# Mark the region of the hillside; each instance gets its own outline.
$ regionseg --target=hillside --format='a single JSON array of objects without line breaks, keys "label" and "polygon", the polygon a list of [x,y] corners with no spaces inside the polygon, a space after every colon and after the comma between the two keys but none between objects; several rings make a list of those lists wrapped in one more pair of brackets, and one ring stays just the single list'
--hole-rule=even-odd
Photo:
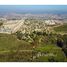
[{"label": "hillside", "polygon": [[62,32],[66,33],[67,33],[67,24],[63,24],[62,26],[56,27],[53,29],[57,32],[59,32],[64,33]]},{"label": "hillside", "polygon": [[32,45],[27,42],[23,41],[24,40],[21,41],[17,39],[15,35],[5,34],[0,34],[0,61],[26,61],[30,60],[31,62],[32,50]]},{"label": "hillside", "polygon": [[19,62],[23,61],[27,61],[25,62],[31,61],[35,61],[33,62],[37,61],[35,62],[42,61],[58,61],[56,62],[61,61],[65,61],[66,58],[63,51],[62,52],[62,48],[61,48],[56,45],[56,39],[54,38],[57,38],[56,35],[51,34],[53,35],[42,34],[34,33],[33,35],[37,34],[36,35],[36,37],[32,37],[32,35],[28,35],[34,40],[32,42],[28,42],[30,41],[30,39],[26,40],[21,39],[20,41],[17,37],[17,35],[13,34],[0,34],[0,61],[18,61],[16,62],[21,61]]}]

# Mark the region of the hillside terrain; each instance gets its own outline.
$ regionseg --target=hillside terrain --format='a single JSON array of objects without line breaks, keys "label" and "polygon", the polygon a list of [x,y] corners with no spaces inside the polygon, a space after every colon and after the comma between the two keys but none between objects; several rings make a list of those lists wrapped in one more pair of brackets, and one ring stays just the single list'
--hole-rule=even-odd
[{"label": "hillside terrain", "polygon": [[58,27],[55,27],[54,29],[56,32],[67,33],[67,24],[66,23]]},{"label": "hillside terrain", "polygon": [[2,24],[0,24],[0,61],[4,62],[6,61],[10,61],[10,62],[14,61],[19,62],[66,62],[67,60],[67,30],[66,32],[67,28],[67,23],[63,23],[67,21],[66,20],[64,21],[65,20],[55,19],[35,19],[27,18],[22,20],[18,19],[20,20],[13,19],[13,20],[11,19],[3,20],[3,23],[1,19]]}]

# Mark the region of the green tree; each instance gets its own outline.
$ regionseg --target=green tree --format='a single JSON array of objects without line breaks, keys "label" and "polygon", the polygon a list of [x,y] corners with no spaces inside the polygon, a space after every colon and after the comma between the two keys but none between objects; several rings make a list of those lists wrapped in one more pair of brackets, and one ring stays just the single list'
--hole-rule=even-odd
[{"label": "green tree", "polygon": [[4,23],[0,22],[0,26],[4,25],[2,24]]},{"label": "green tree", "polygon": [[17,31],[16,34],[18,39],[21,40],[22,38],[22,33],[19,31]]},{"label": "green tree", "polygon": [[63,47],[63,40],[60,38],[58,38],[57,41],[57,46],[62,47]]}]

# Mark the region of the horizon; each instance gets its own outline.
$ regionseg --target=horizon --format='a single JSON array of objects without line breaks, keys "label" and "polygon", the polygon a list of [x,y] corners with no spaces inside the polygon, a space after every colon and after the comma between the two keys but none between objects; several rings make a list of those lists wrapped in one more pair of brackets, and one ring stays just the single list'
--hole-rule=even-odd
[{"label": "horizon", "polygon": [[67,14],[67,5],[0,5],[0,14],[9,13],[17,13],[24,14],[28,13],[33,14],[45,14],[43,13],[51,14],[49,13],[54,14]]}]

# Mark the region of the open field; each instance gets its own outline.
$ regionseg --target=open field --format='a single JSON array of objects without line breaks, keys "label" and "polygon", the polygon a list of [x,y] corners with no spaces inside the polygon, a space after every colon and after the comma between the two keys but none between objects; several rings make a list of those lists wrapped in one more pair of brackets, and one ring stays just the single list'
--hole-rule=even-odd
[{"label": "open field", "polygon": [[[38,52],[38,53],[36,54],[37,58],[33,60],[35,61],[44,61],[42,62],[46,61],[49,62],[47,61],[58,61],[56,62],[60,61],[64,61],[65,59],[64,52],[63,54],[62,49],[54,45],[47,45],[44,47],[40,47],[34,50]],[[53,60],[51,60],[51,59],[52,59]]]},{"label": "open field", "polygon": [[15,35],[5,34],[1,34],[0,32],[0,61],[28,61],[28,60],[32,61],[30,60],[32,56],[32,45],[27,42],[23,41],[24,40],[21,41],[17,39]]},{"label": "open field", "polygon": [[54,29],[56,32],[67,33],[67,24],[63,24],[63,25],[56,27]]},{"label": "open field", "polygon": [[[18,40],[16,37],[16,36],[8,34],[0,34],[0,50],[13,50],[14,48],[14,50],[18,48],[21,49],[19,50],[23,49],[21,50],[25,49],[29,49],[30,51],[31,47],[32,49],[31,44],[29,44],[29,43],[22,40],[23,41]],[[20,47],[21,48],[19,48],[19,47]]]}]

